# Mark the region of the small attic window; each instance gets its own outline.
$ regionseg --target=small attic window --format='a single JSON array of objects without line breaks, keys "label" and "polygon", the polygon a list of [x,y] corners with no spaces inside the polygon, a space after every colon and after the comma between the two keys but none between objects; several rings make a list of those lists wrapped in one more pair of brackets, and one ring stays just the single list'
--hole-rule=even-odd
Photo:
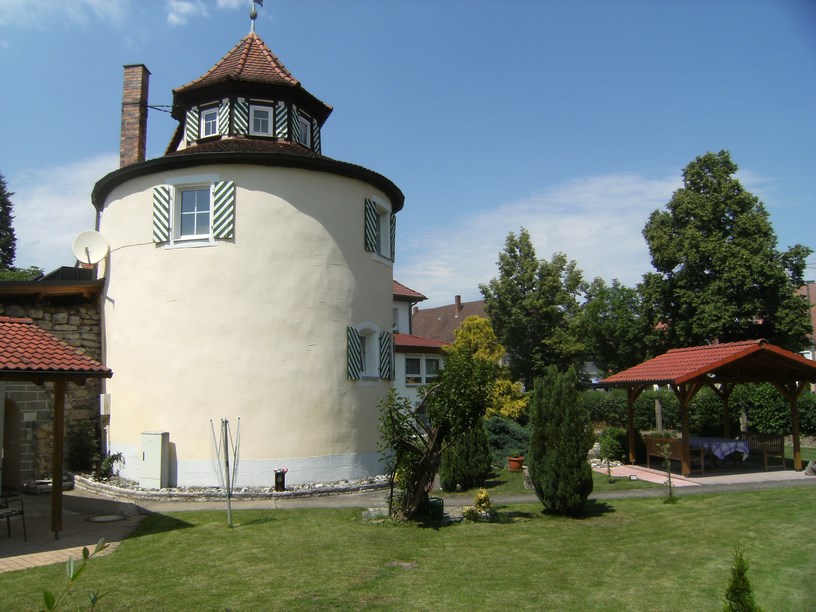
[{"label": "small attic window", "polygon": [[300,113],[299,112],[296,116],[299,126],[297,132],[297,142],[309,148],[312,148],[311,129],[311,122],[308,117]]},{"label": "small attic window", "polygon": [[218,133],[218,109],[216,106],[211,108],[203,109],[201,113],[201,128],[200,133],[202,138],[217,135]]}]

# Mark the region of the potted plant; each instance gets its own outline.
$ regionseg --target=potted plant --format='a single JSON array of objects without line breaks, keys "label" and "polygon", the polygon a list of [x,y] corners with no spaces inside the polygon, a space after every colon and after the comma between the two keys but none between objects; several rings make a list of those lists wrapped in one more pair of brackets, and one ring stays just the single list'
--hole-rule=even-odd
[{"label": "potted plant", "polygon": [[524,454],[519,451],[514,451],[508,458],[508,469],[511,471],[522,471],[523,465],[525,459]]}]

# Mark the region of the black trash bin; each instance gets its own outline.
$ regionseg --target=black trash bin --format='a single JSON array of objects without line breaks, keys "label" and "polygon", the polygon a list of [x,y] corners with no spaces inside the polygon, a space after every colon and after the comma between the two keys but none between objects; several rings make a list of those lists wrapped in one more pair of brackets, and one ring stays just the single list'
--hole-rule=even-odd
[{"label": "black trash bin", "polygon": [[278,492],[285,491],[285,477],[287,470],[283,469],[274,469],[275,477],[275,491]]}]

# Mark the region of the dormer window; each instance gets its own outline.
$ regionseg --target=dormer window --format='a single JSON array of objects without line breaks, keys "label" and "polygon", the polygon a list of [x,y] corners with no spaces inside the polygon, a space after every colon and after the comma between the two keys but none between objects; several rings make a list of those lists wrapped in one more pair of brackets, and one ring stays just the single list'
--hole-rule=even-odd
[{"label": "dormer window", "polygon": [[272,107],[250,105],[250,134],[255,135],[272,136],[273,115],[273,111]]},{"label": "dormer window", "polygon": [[201,124],[200,133],[202,138],[217,135],[218,133],[218,107],[211,107],[213,108],[203,109],[201,113]]},{"label": "dormer window", "polygon": [[302,114],[298,113],[296,116],[296,121],[298,122],[297,137],[297,142],[311,149],[311,122],[309,118]]}]

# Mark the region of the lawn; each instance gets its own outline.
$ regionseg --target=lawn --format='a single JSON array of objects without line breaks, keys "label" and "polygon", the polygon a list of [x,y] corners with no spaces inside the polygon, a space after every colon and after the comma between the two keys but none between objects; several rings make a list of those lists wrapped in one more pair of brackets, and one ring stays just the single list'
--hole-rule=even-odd
[{"label": "lawn", "polygon": [[[686,496],[676,505],[665,505],[660,497],[590,503],[588,517],[578,520],[541,515],[539,504],[502,507],[502,522],[426,527],[364,523],[359,510],[298,509],[233,512],[234,529],[225,527],[225,512],[191,512],[147,516],[135,534],[110,555],[91,560],[77,587],[77,597],[93,589],[109,592],[98,608],[102,610],[260,610],[323,609],[500,610],[719,610],[728,581],[734,544],[740,541],[750,565],[749,575],[758,604],[769,610],[805,610],[816,600],[812,569],[816,564],[812,512],[815,489],[805,487],[754,492]],[[58,589],[65,582],[65,566],[52,566],[0,575],[3,608],[40,609],[42,588]],[[67,608],[74,609],[83,600],[77,598]]]}]

